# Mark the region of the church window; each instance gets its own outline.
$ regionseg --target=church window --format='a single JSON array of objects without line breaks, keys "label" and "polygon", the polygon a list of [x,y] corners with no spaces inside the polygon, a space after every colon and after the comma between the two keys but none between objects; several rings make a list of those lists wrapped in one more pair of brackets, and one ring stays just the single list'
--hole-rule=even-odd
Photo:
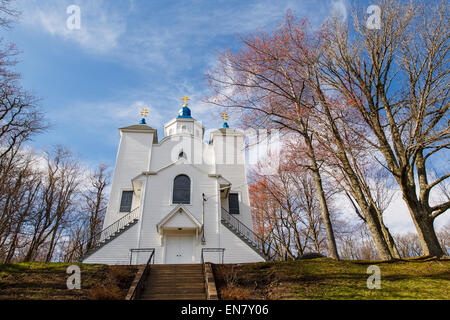
[{"label": "church window", "polygon": [[182,150],[179,154],[179,159],[184,158],[186,158],[186,155]]},{"label": "church window", "polygon": [[240,213],[239,208],[239,197],[238,193],[230,193],[229,196],[229,213],[232,214],[238,214]]},{"label": "church window", "polygon": [[191,182],[189,177],[185,175],[179,175],[174,179],[173,192],[173,203],[176,204],[189,204],[190,202],[190,194]]},{"label": "church window", "polygon": [[132,201],[133,195],[133,191],[123,191],[120,205],[120,212],[131,212]]}]

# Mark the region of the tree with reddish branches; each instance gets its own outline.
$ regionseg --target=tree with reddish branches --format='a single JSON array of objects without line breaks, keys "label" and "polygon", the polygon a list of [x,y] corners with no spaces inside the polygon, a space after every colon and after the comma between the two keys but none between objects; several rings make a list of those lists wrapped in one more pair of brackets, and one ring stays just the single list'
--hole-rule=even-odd
[{"label": "tree with reddish branches", "polygon": [[208,100],[212,104],[230,109],[236,109],[240,111],[241,125],[245,128],[273,128],[288,132],[294,132],[303,139],[307,148],[308,167],[313,174],[327,236],[330,256],[334,259],[339,259],[333,228],[322,182],[320,167],[320,156],[314,147],[315,141],[314,135],[311,130],[312,113],[315,105],[314,92],[299,72],[301,68],[308,67],[303,64],[308,50],[314,50],[320,43],[320,36],[310,30],[306,21],[295,23],[292,15],[288,13],[285,25],[280,26],[273,35],[262,32],[251,34],[242,39],[242,49],[236,54],[230,51],[226,51],[219,57],[218,66],[207,75],[213,94]]}]

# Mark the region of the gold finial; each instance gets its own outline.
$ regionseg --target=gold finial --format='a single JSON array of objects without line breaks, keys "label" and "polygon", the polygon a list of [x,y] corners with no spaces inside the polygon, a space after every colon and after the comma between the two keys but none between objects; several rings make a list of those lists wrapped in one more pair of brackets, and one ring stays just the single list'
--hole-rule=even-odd
[{"label": "gold finial", "polygon": [[141,114],[143,118],[146,118],[149,112],[147,108],[143,108],[145,109],[142,109],[140,114]]},{"label": "gold finial", "polygon": [[188,101],[192,100],[185,95],[181,100],[184,101],[184,107],[187,107],[188,105]]},{"label": "gold finial", "polygon": [[227,113],[222,113],[221,118],[226,122],[227,122],[229,118]]}]

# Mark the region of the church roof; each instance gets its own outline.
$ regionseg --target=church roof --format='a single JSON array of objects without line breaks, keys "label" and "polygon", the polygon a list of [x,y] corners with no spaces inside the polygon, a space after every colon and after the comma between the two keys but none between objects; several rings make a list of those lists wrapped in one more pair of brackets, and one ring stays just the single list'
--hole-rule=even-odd
[{"label": "church roof", "polygon": [[153,143],[158,143],[158,141],[157,130],[147,125],[141,124],[136,124],[138,125],[133,125],[121,128],[119,130],[123,132],[136,132],[140,133],[140,132],[144,133],[145,132],[150,133],[154,133],[153,139]]}]

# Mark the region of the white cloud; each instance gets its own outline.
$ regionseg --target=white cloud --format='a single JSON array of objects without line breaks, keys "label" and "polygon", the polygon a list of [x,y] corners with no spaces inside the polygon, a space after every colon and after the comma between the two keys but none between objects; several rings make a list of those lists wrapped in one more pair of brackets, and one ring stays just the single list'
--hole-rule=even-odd
[{"label": "white cloud", "polygon": [[335,0],[337,1],[332,1],[331,5],[332,11],[332,15],[336,15],[341,18],[342,18],[343,22],[347,20],[347,13],[346,0]]},{"label": "white cloud", "polygon": [[[155,5],[155,12],[149,12],[144,9],[153,8],[153,3],[137,3],[133,0],[122,2],[99,0],[92,1],[86,0],[19,0],[23,11],[22,22],[34,29],[41,29],[53,36],[78,43],[86,52],[107,56],[125,65],[144,70],[152,71],[164,68],[168,75],[174,75],[182,69],[189,69],[193,62],[205,59],[213,52],[202,49],[217,37],[231,36],[272,27],[281,22],[287,10],[292,9],[299,15],[310,19],[314,24],[321,23],[330,13],[330,6],[339,10],[345,7],[343,0],[328,2],[316,2],[283,0],[276,2],[270,0],[249,2],[236,5],[226,2],[212,4],[208,1],[169,4],[162,6]],[[69,16],[66,12],[67,7],[74,4],[81,8],[81,30],[69,30],[66,25],[66,21]],[[151,17],[145,17],[144,13],[152,13]]]},{"label": "white cloud", "polygon": [[120,37],[125,33],[127,24],[126,21],[126,13],[114,8],[110,2],[102,0],[91,1],[81,0],[75,2],[81,9],[81,30],[70,30],[67,26],[66,22],[70,15],[66,11],[69,5],[72,5],[74,1],[40,1],[20,0],[20,5],[22,12],[22,23],[36,29],[41,29],[54,36],[77,42],[82,48],[95,53],[106,53],[118,47]]}]

